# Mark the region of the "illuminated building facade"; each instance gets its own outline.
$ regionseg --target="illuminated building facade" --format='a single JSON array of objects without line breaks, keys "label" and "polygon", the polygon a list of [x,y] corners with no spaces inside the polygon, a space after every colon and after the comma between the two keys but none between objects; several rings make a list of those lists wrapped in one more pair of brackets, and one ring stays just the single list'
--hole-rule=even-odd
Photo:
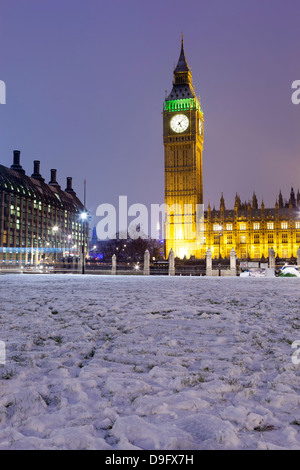
[{"label": "illuminated building facade", "polygon": [[208,206],[205,216],[204,226],[200,238],[200,250],[197,257],[204,258],[208,248],[211,248],[213,258],[229,258],[232,247],[236,252],[238,258],[243,260],[250,259],[258,261],[269,256],[269,249],[273,248],[277,257],[287,260],[292,257],[296,257],[300,244],[300,195],[299,190],[296,197],[292,187],[288,203],[283,201],[281,191],[273,209],[264,208],[263,201],[259,208],[256,196],[254,193],[251,202],[242,203],[238,195],[235,196],[234,210],[226,210],[223,195],[221,197],[219,210],[212,209]]},{"label": "illuminated building facade", "polygon": [[192,75],[186,60],[182,38],[179,61],[175,69],[172,91],[165,100],[163,114],[163,136],[165,160],[165,204],[170,210],[166,212],[165,233],[165,253],[168,258],[171,248],[177,258],[205,258],[207,250],[211,250],[213,258],[229,258],[230,252],[233,248],[239,259],[260,260],[269,256],[269,249],[273,248],[277,257],[286,260],[297,255],[300,244],[300,192],[296,197],[292,188],[288,202],[283,202],[281,191],[274,208],[267,209],[262,202],[259,208],[255,193],[251,202],[242,203],[238,195],[236,195],[234,209],[226,210],[223,195],[221,197],[219,210],[211,209],[208,204],[207,210],[197,213],[196,206],[203,207],[203,175],[202,171],[203,129],[204,120],[199,98],[196,97],[192,83]]},{"label": "illuminated building facade", "polygon": [[88,222],[81,219],[80,215],[84,213],[85,209],[72,187],[72,178],[67,178],[66,190],[62,190],[56,179],[56,170],[51,170],[51,178],[48,185],[40,174],[40,161],[34,161],[34,171],[30,178],[20,164],[20,151],[14,151],[13,165],[9,168],[0,165],[0,266],[8,264],[20,265],[29,263],[36,264],[43,262],[58,262],[63,258],[67,256],[79,257],[84,246],[84,252],[88,253]]}]

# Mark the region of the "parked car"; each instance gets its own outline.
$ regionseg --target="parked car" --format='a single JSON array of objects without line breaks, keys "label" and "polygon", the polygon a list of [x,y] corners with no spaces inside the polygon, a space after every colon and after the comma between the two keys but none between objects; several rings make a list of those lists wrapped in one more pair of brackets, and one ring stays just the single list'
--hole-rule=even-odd
[{"label": "parked car", "polygon": [[37,269],[41,272],[49,272],[53,270],[54,268],[53,264],[40,263],[37,267]]},{"label": "parked car", "polygon": [[290,265],[286,265],[284,266],[283,266],[280,273],[279,272],[279,277],[300,277],[300,273],[297,266]]},{"label": "parked car", "polygon": [[281,272],[282,272],[286,269],[288,268],[292,268],[298,270],[298,266],[294,265],[285,265],[281,268]]}]

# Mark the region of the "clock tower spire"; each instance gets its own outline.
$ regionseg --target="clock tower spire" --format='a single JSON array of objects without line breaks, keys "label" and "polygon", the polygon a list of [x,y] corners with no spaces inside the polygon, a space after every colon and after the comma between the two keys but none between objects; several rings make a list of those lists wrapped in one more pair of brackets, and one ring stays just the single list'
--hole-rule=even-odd
[{"label": "clock tower spire", "polygon": [[176,66],[173,72],[173,86],[171,91],[167,99],[171,100],[177,98],[196,98],[192,82],[192,76],[191,71],[188,65],[185,54],[184,47],[183,35],[182,34],[181,43],[181,49],[179,58]]},{"label": "clock tower spire", "polygon": [[201,256],[198,238],[196,234],[197,209],[203,202],[202,152],[203,148],[203,113],[200,102],[195,93],[192,81],[192,74],[187,62],[185,54],[183,36],[181,40],[181,48],[178,62],[173,72],[173,78],[172,89],[165,99],[163,111],[163,132],[165,163],[165,203],[170,210],[166,217],[166,253],[167,257],[172,247],[176,257]]}]

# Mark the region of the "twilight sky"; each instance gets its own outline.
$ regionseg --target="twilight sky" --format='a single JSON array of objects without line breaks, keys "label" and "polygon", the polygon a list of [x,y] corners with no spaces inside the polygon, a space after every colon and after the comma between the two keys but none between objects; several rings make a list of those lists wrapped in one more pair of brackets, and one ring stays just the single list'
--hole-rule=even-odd
[{"label": "twilight sky", "polygon": [[186,56],[192,71],[195,90],[200,97],[205,121],[203,162],[204,166],[204,203],[219,206],[220,192],[224,193],[226,208],[233,208],[235,192],[239,193],[242,200],[248,200],[255,189],[259,203],[263,197],[266,207],[273,207],[279,190],[288,198],[291,185],[297,190],[300,185],[300,107],[292,104],[291,82],[299,80],[300,0],[159,0],[150,2],[129,0],[0,0],[0,76],[7,88],[6,105],[0,105],[0,164],[11,166],[13,149],[21,149],[21,162],[27,174],[33,174],[33,159],[41,160],[41,174],[49,181],[51,168],[57,168],[58,181],[65,190],[67,176],[73,176],[73,187],[83,200],[83,180],[87,179],[87,207],[93,214],[100,203],[117,204],[119,195],[127,195],[129,203],[164,203],[164,167],[162,133],[162,109],[165,91],[171,89],[173,67],[179,58],[181,34],[183,30]]}]

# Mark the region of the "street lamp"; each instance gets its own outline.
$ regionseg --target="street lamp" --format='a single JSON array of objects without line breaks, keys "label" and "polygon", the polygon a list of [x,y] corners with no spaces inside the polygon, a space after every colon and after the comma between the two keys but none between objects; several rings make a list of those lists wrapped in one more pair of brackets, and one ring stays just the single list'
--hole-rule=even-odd
[{"label": "street lamp", "polygon": [[70,234],[69,233],[67,237],[68,243],[68,255],[70,258],[71,254],[71,243],[72,235]]},{"label": "street lamp", "polygon": [[59,228],[56,224],[54,227],[53,225],[52,231],[54,232],[55,236],[55,245],[54,247],[55,251],[55,255],[54,260],[55,258],[55,263],[57,263],[57,250],[56,252],[57,248],[57,233],[59,229]]},{"label": "street lamp", "polygon": [[221,240],[222,232],[222,226],[220,225],[218,226],[219,236],[219,260],[218,264],[219,270],[219,276],[221,276],[221,262],[220,264],[221,256],[220,249],[221,245],[220,240]]},{"label": "street lamp", "polygon": [[80,217],[82,224],[81,223],[82,227],[82,274],[86,273],[85,272],[85,254],[84,237],[84,223],[87,219],[88,215],[88,213],[84,211],[80,214]]}]

